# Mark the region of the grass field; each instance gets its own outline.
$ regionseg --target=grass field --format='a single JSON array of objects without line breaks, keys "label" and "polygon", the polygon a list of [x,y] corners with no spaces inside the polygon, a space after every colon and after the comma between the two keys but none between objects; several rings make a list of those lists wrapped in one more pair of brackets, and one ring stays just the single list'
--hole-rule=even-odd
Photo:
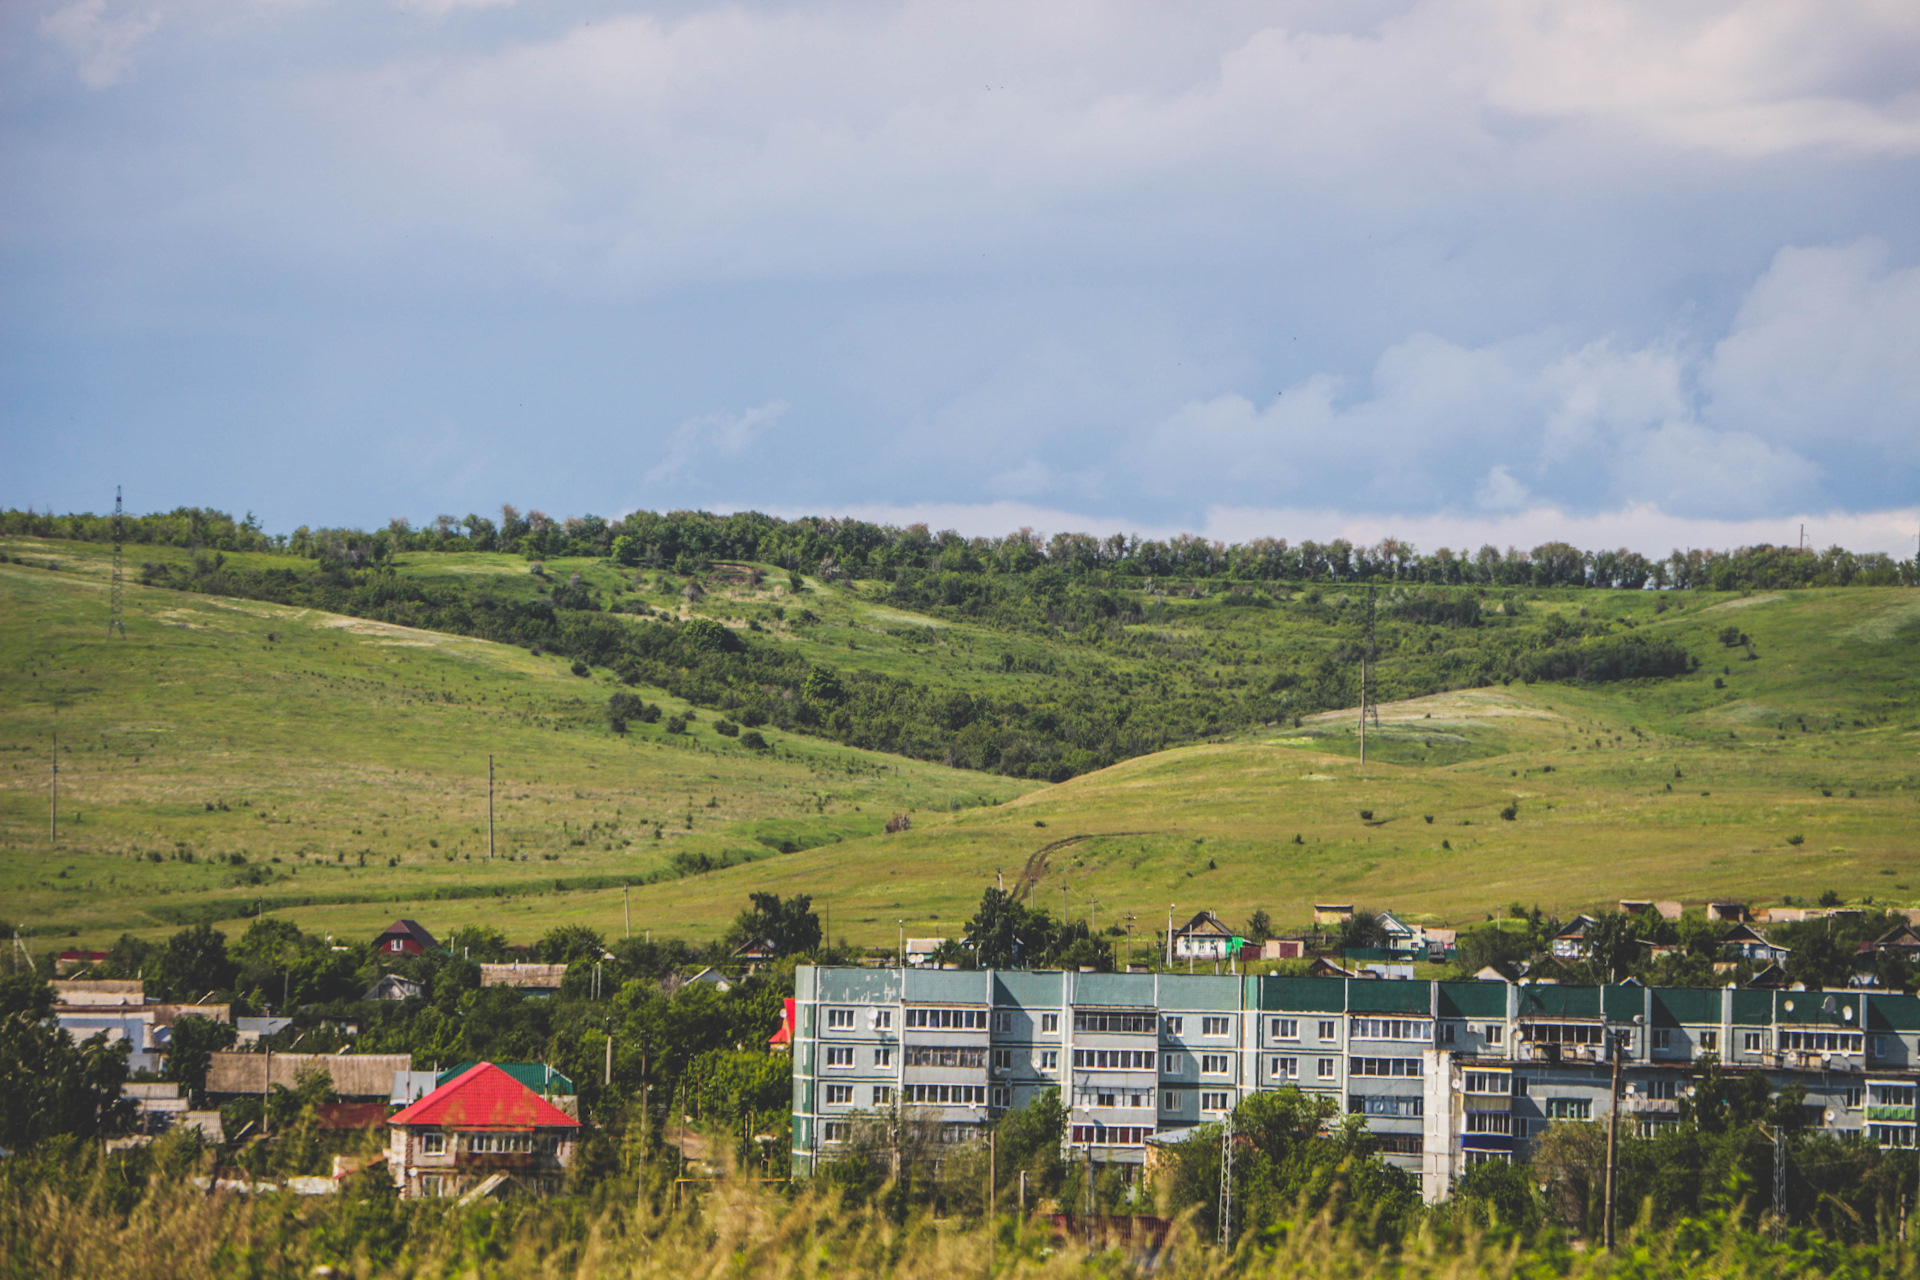
[{"label": "grass field", "polygon": [[[621,879],[669,873],[675,856],[763,860],[632,889],[633,928],[710,938],[756,888],[815,894],[837,939],[884,945],[898,934],[954,933],[994,878],[1031,885],[1037,903],[1151,935],[1171,904],[1237,919],[1262,906],[1283,926],[1302,923],[1313,900],[1345,899],[1443,921],[1470,922],[1515,900],[1568,912],[1626,896],[1771,900],[1835,890],[1856,901],[1920,903],[1920,597],[1896,588],[1744,596],[1672,595],[1662,615],[1642,592],[1529,600],[1530,611],[1627,611],[1703,656],[1696,675],[1620,686],[1497,685],[1386,705],[1361,767],[1351,711],[1155,754],[1047,788],[779,735],[771,759],[715,736],[704,712],[684,741],[649,725],[616,739],[601,715],[611,683],[517,649],[268,606],[129,587],[129,640],[106,640],[104,549],[10,540],[0,548],[29,563],[0,565],[0,895],[37,937],[99,943],[124,929],[157,934],[188,918],[238,919],[261,901],[309,928],[360,934],[408,913],[439,929],[482,920],[523,939],[561,922],[623,929]],[[816,582],[797,597],[774,585],[711,593],[697,608],[824,654],[931,682],[1042,680],[1046,641],[919,617]],[[529,591],[523,560],[467,555],[407,558],[400,572],[489,574]],[[61,723],[64,805],[78,815],[55,852],[45,840],[48,733]],[[499,757],[499,861],[485,861],[485,755]],[[1233,621],[1277,662],[1282,640],[1245,609]],[[912,810],[911,832],[880,835],[886,815]],[[1746,632],[1753,648],[1720,644],[1726,626]]]}]

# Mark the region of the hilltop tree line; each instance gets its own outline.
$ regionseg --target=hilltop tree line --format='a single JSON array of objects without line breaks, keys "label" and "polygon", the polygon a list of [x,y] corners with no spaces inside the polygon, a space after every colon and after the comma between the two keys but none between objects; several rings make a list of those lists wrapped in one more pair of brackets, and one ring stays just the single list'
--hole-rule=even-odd
[{"label": "hilltop tree line", "polygon": [[[1730,590],[1859,585],[1920,585],[1920,557],[1902,562],[1882,553],[1854,553],[1835,545],[1820,553],[1766,543],[1724,551],[1677,548],[1663,559],[1624,549],[1585,550],[1554,540],[1529,549],[1484,545],[1474,551],[1443,547],[1422,554],[1413,544],[1389,536],[1374,544],[1261,538],[1234,545],[1186,534],[1163,540],[1120,534],[1059,533],[1046,538],[1027,527],[996,539],[820,516],[786,520],[756,512],[634,512],[615,521],[589,514],[559,518],[504,505],[498,521],[478,514],[438,516],[422,527],[400,518],[377,530],[299,527],[292,534],[266,535],[250,512],[243,520],[197,507],[125,518],[123,535],[129,542],[222,551],[275,551],[358,566],[377,564],[399,552],[501,551],[538,559],[573,556],[613,559],[622,565],[686,569],[724,560],[755,560],[806,573],[891,580],[904,571],[962,575],[1023,574],[1046,567],[1071,576],[1134,586],[1151,581],[1367,582],[1500,588],[1687,589]],[[0,511],[0,534],[93,541],[112,540],[111,516]]]}]

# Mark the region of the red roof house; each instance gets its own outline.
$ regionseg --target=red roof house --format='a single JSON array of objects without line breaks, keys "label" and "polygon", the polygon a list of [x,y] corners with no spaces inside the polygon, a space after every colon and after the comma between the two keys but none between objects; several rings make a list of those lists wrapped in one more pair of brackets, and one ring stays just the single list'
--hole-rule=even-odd
[{"label": "red roof house", "polygon": [[791,1051],[795,1018],[796,999],[790,997],[785,999],[782,1010],[780,1027],[769,1039],[768,1044],[770,1048],[785,1052]]},{"label": "red roof house", "polygon": [[386,956],[414,956],[436,948],[437,944],[430,933],[416,921],[402,917],[388,927],[374,940],[374,950]]},{"label": "red roof house", "polygon": [[402,1198],[496,1195],[512,1190],[549,1194],[557,1191],[578,1146],[580,1123],[494,1064],[481,1062],[390,1117],[388,1161]]}]

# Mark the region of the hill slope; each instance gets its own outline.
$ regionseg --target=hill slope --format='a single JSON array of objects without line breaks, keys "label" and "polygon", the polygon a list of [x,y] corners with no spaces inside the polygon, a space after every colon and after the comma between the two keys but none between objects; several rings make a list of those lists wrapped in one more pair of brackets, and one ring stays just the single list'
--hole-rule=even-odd
[{"label": "hill slope", "polygon": [[[602,708],[613,683],[519,649],[249,602],[139,589],[129,643],[104,641],[103,563],[95,552],[60,572],[0,565],[1,740],[0,881],[15,916],[85,941],[278,901],[306,927],[362,932],[405,910],[440,928],[480,919],[525,936],[564,921],[623,928],[620,882],[787,844],[816,848],[632,890],[633,927],[710,937],[756,888],[817,894],[836,936],[879,945],[908,932],[954,932],[997,873],[1053,909],[1064,886],[1071,909],[1150,933],[1172,902],[1237,918],[1260,906],[1285,925],[1328,896],[1463,921],[1517,899],[1567,911],[1624,896],[1777,898],[1835,889],[1853,898],[1920,900],[1920,726],[1912,680],[1920,668],[1920,603],[1910,590],[1869,588],[1739,596],[1670,593],[1670,610],[1638,592],[1527,599],[1531,614],[1622,611],[1708,660],[1687,677],[1599,686],[1511,683],[1383,706],[1362,768],[1351,711],[1136,758],[1051,788],[905,761],[781,732],[771,759],[714,736],[705,712],[686,741],[645,725],[624,741],[607,733]],[[769,636],[813,654],[1006,693],[1008,683],[1072,679],[1032,670],[1062,644],[915,614],[817,583],[805,598],[819,622],[790,628],[745,584],[672,609],[762,620]],[[63,782],[81,817],[52,861],[45,847],[45,740],[56,706],[68,733]],[[1280,611],[1227,610],[1252,671],[1296,661]],[[501,757],[500,843],[527,862],[484,864],[484,755]],[[433,573],[525,571],[477,557],[429,557]],[[886,814],[911,808],[913,831],[881,836]],[[1150,699],[1152,668],[1127,673]],[[432,895],[499,891],[513,900]]]}]

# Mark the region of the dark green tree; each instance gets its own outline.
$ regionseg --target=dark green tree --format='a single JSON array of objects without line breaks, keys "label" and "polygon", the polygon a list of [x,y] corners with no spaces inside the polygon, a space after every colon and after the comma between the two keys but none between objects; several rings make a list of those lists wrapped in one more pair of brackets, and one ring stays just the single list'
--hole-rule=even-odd
[{"label": "dark green tree", "polygon": [[232,1024],[195,1015],[177,1019],[170,1028],[164,1072],[165,1079],[182,1084],[196,1104],[203,1095],[213,1052],[229,1049],[235,1042],[238,1033]]},{"label": "dark green tree", "polygon": [[811,910],[811,895],[796,895],[786,898],[774,893],[755,892],[749,896],[752,906],[738,916],[729,936],[734,945],[755,942],[765,942],[776,956],[806,954],[818,949],[822,939],[819,917]]}]

